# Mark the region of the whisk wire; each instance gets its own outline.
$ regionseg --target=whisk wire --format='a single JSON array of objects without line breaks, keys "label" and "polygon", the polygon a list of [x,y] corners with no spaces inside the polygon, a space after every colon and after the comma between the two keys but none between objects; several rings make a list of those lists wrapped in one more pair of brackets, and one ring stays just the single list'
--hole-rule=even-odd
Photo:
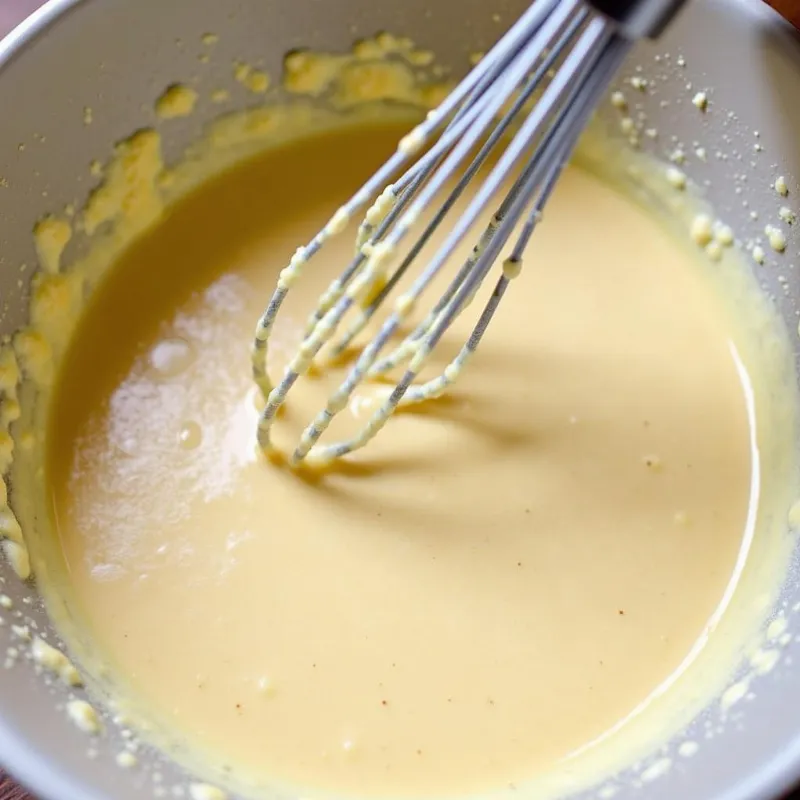
[{"label": "whisk wire", "polygon": [[[301,276],[304,265],[316,254],[328,238],[343,229],[349,218],[387,184],[392,176],[423,142],[470,97],[477,99],[488,94],[486,90],[503,70],[508,61],[516,57],[520,48],[545,21],[558,0],[542,0],[530,6],[487,55],[480,64],[470,71],[439,107],[430,113],[427,119],[402,140],[397,150],[389,159],[336,213],[324,228],[304,247],[298,248],[287,267],[281,273],[276,290],[257,324],[252,348],[251,361],[254,380],[266,399],[273,390],[267,367],[269,337],[278,313],[291,286]],[[477,114],[483,104],[471,111],[468,103],[449,131],[449,138],[436,144],[445,148],[468,128],[471,121],[471,114]],[[343,289],[367,259],[359,258],[352,263],[339,283]],[[270,414],[263,415],[259,427],[259,440],[263,440],[275,407]],[[323,298],[322,306],[331,305],[338,288]],[[408,174],[401,179],[401,187],[414,176]]]},{"label": "whisk wire", "polygon": [[[306,246],[298,248],[287,267],[282,271],[276,290],[257,324],[252,348],[251,361],[254,380],[266,399],[273,389],[267,369],[268,341],[276,318],[290,287],[301,275],[303,267],[319,250],[327,238],[341,230],[351,216],[388,183],[390,178],[416,150],[445,121],[470,97],[476,99],[485,94],[487,89],[502,71],[506,62],[517,54],[520,46],[544,23],[558,0],[542,0],[530,6],[515,24],[511,27],[479,65],[469,72],[458,85],[427,119],[402,141],[396,151],[332,218],[329,222]],[[450,135],[452,141],[469,126],[470,113],[477,114],[479,107],[472,112],[467,103],[455,124],[451,126]],[[345,286],[363,263],[360,259],[349,268],[343,281]],[[264,424],[259,424],[260,438],[263,438]],[[400,181],[409,181],[410,177],[406,176]]]},{"label": "whisk wire", "polygon": [[[450,211],[500,140],[506,133],[520,111],[530,99],[563,49],[589,14],[584,8],[574,16],[554,47],[549,50],[533,74],[528,78],[511,106],[483,144],[450,193],[385,285],[362,311],[331,351],[330,355],[334,358],[342,353],[368,324],[375,312],[399,282]],[[414,192],[421,182],[433,169],[441,164],[441,159],[437,163],[430,165],[415,178],[415,183],[404,192],[402,200],[407,203],[406,195]],[[431,313],[436,314],[450,298],[447,292]],[[380,228],[375,235],[376,240],[383,238]],[[372,369],[370,375],[376,375],[380,370]]]},{"label": "whisk wire", "polygon": [[[506,136],[548,74],[553,76],[442,243],[409,288],[399,296],[375,337],[367,343],[326,405],[304,430],[289,462],[295,465],[307,459],[320,464],[358,450],[371,440],[399,406],[436,398],[452,384],[475,352],[510,283],[521,271],[524,252],[555,184],[593,108],[631,45],[604,17],[594,17],[576,0],[537,1],[438,109],[401,141],[397,151],[337,213],[307,247],[299,249],[279,280],[277,288],[258,324],[253,349],[253,374],[267,400],[257,428],[261,448],[271,448],[270,431],[276,413],[299,376],[306,371],[351,309],[359,309],[356,318],[330,350],[334,357],[344,352],[384,303],[496,147]],[[441,136],[394,184],[388,184],[367,212],[359,229],[356,254],[342,274],[330,284],[309,320],[305,336],[277,386],[271,387],[267,373],[267,340],[279,308],[306,261],[387,183],[392,174],[443,125]],[[432,309],[388,355],[378,357],[520,162],[525,165],[469,256]],[[419,385],[415,381],[447,329],[470,304],[523,217],[518,237],[467,341],[439,375]],[[399,381],[354,437],[322,446],[317,442],[365,378],[380,376],[408,361]],[[388,266],[399,245],[457,172],[461,177],[391,274]]]},{"label": "whisk wire", "polygon": [[[267,435],[275,414],[299,376],[305,372],[313,359],[361,294],[369,291],[382,277],[385,262],[416,221],[435,198],[448,178],[475,147],[492,121],[523,79],[538,55],[567,20],[577,4],[577,0],[562,0],[542,25],[538,25],[532,37],[503,69],[500,85],[495,91],[488,92],[477,118],[464,135],[459,137],[441,167],[424,187],[386,237],[366,251],[368,256],[352,274],[334,304],[330,304],[331,290],[323,296],[323,306],[329,306],[301,345],[297,356],[288,366],[280,383],[270,391],[259,424],[259,436],[268,443]],[[263,350],[275,317],[289,287],[299,276],[302,265],[320,248],[326,237],[341,227],[336,219],[337,215],[345,222],[350,213],[350,205],[360,196],[358,192],[351,203],[345,205],[309,246],[310,253],[298,251],[289,267],[282,272],[276,292],[256,331],[254,354],[254,372],[258,370],[257,381],[267,386],[266,354],[256,363],[256,350]],[[441,259],[414,282],[409,292],[401,299],[404,317],[410,312],[414,300],[428,284],[445,262]],[[441,145],[441,141],[419,162],[423,162]],[[397,156],[404,149],[402,141]],[[338,288],[332,294],[339,295]]]},{"label": "whisk wire", "polygon": [[[520,273],[522,255],[560,172],[576,142],[592,106],[591,102],[606,86],[605,75],[621,62],[627,42],[617,38],[592,66],[598,72],[589,75],[577,91],[582,97],[580,102],[568,107],[561,124],[564,130],[550,137],[549,145],[538,151],[525,180],[516,193],[500,226],[447,306],[434,323],[415,352],[411,364],[389,396],[357,435],[351,439],[319,448],[314,457],[315,463],[324,463],[362,448],[376,435],[400,404],[443,334],[479,288],[520,219],[543,172],[549,168],[536,202],[487,304],[467,343],[439,377],[416,389],[416,401],[430,398],[454,381],[468,359],[475,351],[510,281]],[[330,405],[304,432],[291,460],[295,465],[307,457],[314,445],[337,412]],[[354,374],[341,386],[351,391],[363,375]],[[343,397],[334,395],[336,399],[334,406],[342,406]]]}]

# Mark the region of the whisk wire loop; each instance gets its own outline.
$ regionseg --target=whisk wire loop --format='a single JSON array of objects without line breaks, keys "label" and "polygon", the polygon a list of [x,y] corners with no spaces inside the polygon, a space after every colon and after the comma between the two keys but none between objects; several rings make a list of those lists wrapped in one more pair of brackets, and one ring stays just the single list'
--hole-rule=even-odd
[{"label": "whisk wire loop", "polygon": [[[493,82],[526,41],[545,21],[558,0],[541,0],[529,7],[478,66],[474,67],[429,117],[401,142],[397,150],[350,199],[306,246],[298,248],[287,267],[282,271],[276,290],[256,326],[251,358],[254,380],[266,398],[273,389],[267,369],[269,335],[290,287],[301,275],[303,266],[317,253],[326,240],[345,224],[353,215],[388,184],[390,179],[414,152],[414,143],[426,141],[441,124],[463,104],[462,108],[449,130],[449,136],[438,143],[443,150],[470,126],[471,116],[479,112],[481,106],[464,100],[476,100],[486,95]],[[346,284],[366,257],[349,267],[341,281]],[[401,180],[401,186],[412,178],[408,175]]]},{"label": "whisk wire loop", "polygon": [[[277,288],[257,326],[252,353],[254,378],[267,399],[257,427],[260,446],[271,448],[270,430],[276,414],[294,384],[328,343],[333,358],[345,352],[381,308],[500,143],[508,143],[445,238],[407,289],[398,296],[376,335],[365,345],[326,404],[303,431],[289,463],[324,463],[364,447],[379,431],[398,407],[436,398],[452,385],[477,349],[511,281],[519,275],[525,251],[547,201],[593,109],[631,45],[606,18],[593,14],[577,0],[538,0],[437,110],[401,141],[397,151],[337,213],[305,248],[300,248],[279,279]],[[270,384],[267,367],[267,342],[278,311],[305,263],[378,192],[359,229],[354,258],[323,294],[309,321],[302,343],[276,386]],[[430,286],[516,169],[518,176],[473,249],[432,309],[389,354],[379,357]],[[417,379],[448,328],[471,303],[514,232],[519,229],[517,239],[467,341],[439,375],[420,384]],[[382,376],[406,363],[403,375],[355,436],[325,446],[317,442],[365,379]],[[401,243],[455,176],[459,178],[397,266],[389,270]],[[393,185],[387,182],[411,156],[429,146]],[[358,313],[340,338],[332,342],[343,319],[352,309]],[[443,130],[435,142],[428,141],[439,128]]]}]

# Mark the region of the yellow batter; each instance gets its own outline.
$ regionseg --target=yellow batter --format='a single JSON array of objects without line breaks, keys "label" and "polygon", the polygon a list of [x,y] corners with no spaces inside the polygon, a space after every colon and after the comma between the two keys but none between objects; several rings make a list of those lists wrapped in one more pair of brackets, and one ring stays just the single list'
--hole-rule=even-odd
[{"label": "yellow batter", "polygon": [[[91,298],[60,369],[49,426],[46,478],[77,615],[105,653],[123,695],[132,696],[156,723],[256,784],[272,781],[349,795],[406,797],[466,794],[525,784],[623,723],[695,654],[732,581],[747,526],[754,465],[743,374],[737,368],[732,318],[722,297],[685,249],[640,206],[587,172],[568,168],[529,250],[524,273],[512,285],[477,356],[448,398],[397,416],[367,449],[318,476],[298,476],[255,455],[256,400],[250,379],[249,346],[255,321],[289,257],[389,153],[408,126],[374,124],[301,141],[260,155],[203,185],[128,248]],[[272,340],[277,360],[288,358],[317,295],[352,254],[352,235],[329,241],[293,293]],[[278,425],[278,439],[287,445],[322,403],[331,382],[321,377],[298,384]],[[459,349],[473,320],[468,314],[446,335],[438,363]],[[352,401],[344,416],[362,423],[375,404],[369,388]]]}]

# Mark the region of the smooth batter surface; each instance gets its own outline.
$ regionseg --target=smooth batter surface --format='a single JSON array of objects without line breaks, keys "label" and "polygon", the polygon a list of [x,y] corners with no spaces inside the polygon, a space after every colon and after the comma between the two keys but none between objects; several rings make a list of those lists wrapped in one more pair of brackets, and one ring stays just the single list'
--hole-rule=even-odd
[{"label": "smooth batter surface", "polygon": [[[687,254],[645,211],[588,173],[569,168],[532,243],[523,275],[512,286],[480,350],[449,398],[397,417],[363,453],[316,479],[304,478],[255,457],[255,396],[250,382],[249,347],[253,326],[288,258],[391,150],[406,128],[386,127],[333,134],[269,152],[201,187],[130,248],[94,294],[62,367],[50,428],[47,478],[71,586],[91,632],[117,668],[121,687],[165,725],[257,782],[271,780],[348,794],[402,796],[471,793],[523,783],[621,723],[682,665],[717,609],[732,575],[746,524],[752,466],[746,405],[722,302]],[[315,297],[352,254],[352,236],[342,235],[311,263],[275,333],[275,352],[289,354]],[[287,444],[324,399],[326,382],[319,378],[297,386],[278,433]],[[469,314],[449,334],[442,351],[452,356],[471,326]],[[368,390],[346,412],[362,422],[372,405]]]}]

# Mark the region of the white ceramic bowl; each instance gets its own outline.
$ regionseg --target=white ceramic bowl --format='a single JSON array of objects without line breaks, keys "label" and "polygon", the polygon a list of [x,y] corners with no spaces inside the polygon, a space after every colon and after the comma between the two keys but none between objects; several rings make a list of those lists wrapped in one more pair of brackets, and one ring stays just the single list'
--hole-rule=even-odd
[{"label": "white ceramic bowl", "polygon": [[[9,333],[25,322],[27,287],[18,283],[20,262],[35,263],[31,233],[35,221],[49,209],[84,200],[90,187],[87,164],[135,129],[154,122],[151,110],[155,95],[170,81],[200,75],[199,89],[204,92],[233,83],[230,65],[234,59],[263,60],[270,73],[278,74],[283,53],[295,46],[345,50],[355,38],[384,30],[405,33],[459,71],[466,70],[469,53],[487,48],[501,31],[494,14],[507,23],[525,4],[516,0],[214,0],[52,0],[0,44],[0,174],[7,184],[0,188],[0,333]],[[650,146],[663,155],[674,136],[687,143],[701,139],[710,153],[706,163],[692,158],[685,171],[707,190],[710,201],[741,237],[762,233],[763,223],[751,220],[750,209],[773,209],[776,199],[770,181],[775,166],[800,190],[800,38],[759,0],[694,0],[660,42],[640,46],[626,67],[628,75],[639,65],[659,76],[658,91],[638,98],[660,137]],[[738,724],[730,726],[659,780],[637,789],[623,777],[619,800],[645,795],[650,800],[750,800],[777,797],[800,777],[800,660],[792,643],[778,668],[756,682],[754,700],[743,705]],[[98,757],[87,759],[87,743],[56,706],[63,701],[24,662],[0,675],[0,760],[43,800],[132,800],[157,794],[152,768],[124,773],[112,760],[121,745],[110,736],[97,741]],[[800,286],[800,238],[792,231],[782,269],[765,267],[762,274],[794,332]],[[735,193],[734,176],[743,163],[714,157],[714,143],[728,137],[726,150],[751,154],[757,129],[763,151],[748,187],[749,210]],[[210,103],[190,118],[171,124],[166,142],[168,155],[176,156],[215,112]],[[49,625],[32,588],[22,586],[2,564],[6,592],[44,628]],[[196,48],[176,46],[176,41],[196,42],[207,30],[222,33],[213,62],[198,69]],[[711,90],[712,113],[699,114],[689,101],[687,82]],[[800,598],[797,570],[792,568],[781,597],[791,608]],[[180,770],[164,762],[158,769],[166,787],[180,780]],[[0,628],[0,653],[12,644],[8,626]],[[93,109],[94,124],[86,128],[81,111],[87,105]],[[776,286],[779,273],[789,280],[788,296]],[[655,69],[654,55],[672,55]],[[685,58],[686,68],[676,66],[678,54]]]}]

